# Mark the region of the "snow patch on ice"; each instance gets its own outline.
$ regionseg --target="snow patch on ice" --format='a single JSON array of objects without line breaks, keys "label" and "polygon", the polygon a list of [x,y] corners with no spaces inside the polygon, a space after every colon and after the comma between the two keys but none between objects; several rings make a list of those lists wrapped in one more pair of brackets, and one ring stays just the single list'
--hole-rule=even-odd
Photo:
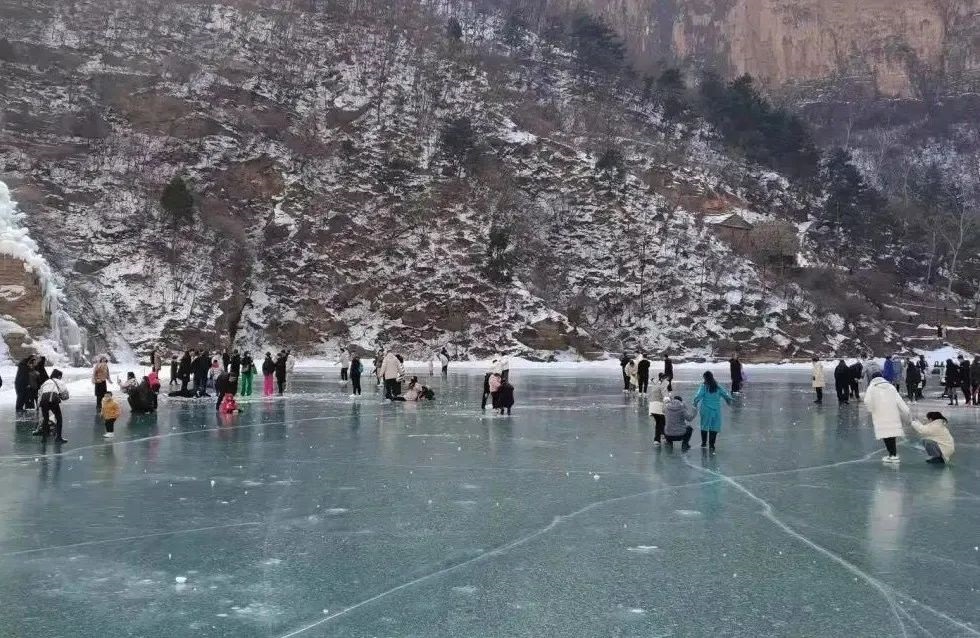
[{"label": "snow patch on ice", "polygon": [[631,547],[627,548],[627,551],[635,553],[648,554],[656,552],[659,549],[658,546],[652,545],[637,545],[639,546]]}]

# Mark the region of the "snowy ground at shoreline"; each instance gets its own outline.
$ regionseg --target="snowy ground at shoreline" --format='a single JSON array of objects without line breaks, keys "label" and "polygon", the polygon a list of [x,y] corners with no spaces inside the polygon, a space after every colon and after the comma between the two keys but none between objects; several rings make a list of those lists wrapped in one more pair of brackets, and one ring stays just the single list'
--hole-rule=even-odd
[{"label": "snowy ground at shoreline", "polygon": [[[536,362],[513,357],[510,361],[511,369],[533,373],[546,374],[550,372],[569,371],[585,374],[619,374],[619,362],[614,358],[596,361]],[[71,394],[91,395],[90,368],[62,367]],[[811,369],[812,363],[806,362],[749,364],[744,364],[747,377],[751,378],[754,372],[802,371]],[[324,358],[297,359],[295,371],[324,374],[328,370],[339,371],[338,361]],[[675,370],[714,370],[721,381],[728,378],[728,362],[724,361],[675,363]],[[15,398],[13,385],[15,366],[0,366],[0,376],[3,380],[3,385],[0,389],[0,405],[14,404]],[[971,353],[952,346],[947,346],[936,350],[916,350],[916,354],[925,354],[929,364],[956,358],[960,353],[972,357]],[[452,361],[451,370],[477,374],[490,368],[490,360],[476,361]],[[149,366],[120,363],[110,366],[113,378],[125,378],[127,372],[132,371],[139,377],[149,373]],[[423,375],[429,373],[429,361],[406,361],[406,370],[411,374]],[[829,360],[823,362],[830,379],[837,360]],[[663,362],[659,359],[652,359],[654,375],[663,369]],[[165,382],[169,377],[169,366],[161,371],[161,377]],[[371,362],[365,362],[366,372],[370,372]],[[433,362],[433,368],[439,372],[438,362]]]}]

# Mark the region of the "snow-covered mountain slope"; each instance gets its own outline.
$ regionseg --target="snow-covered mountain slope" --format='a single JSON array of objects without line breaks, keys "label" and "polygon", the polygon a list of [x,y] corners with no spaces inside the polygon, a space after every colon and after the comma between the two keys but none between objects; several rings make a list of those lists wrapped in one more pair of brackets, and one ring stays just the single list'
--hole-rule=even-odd
[{"label": "snow-covered mountain slope", "polygon": [[[772,289],[754,264],[733,252],[704,221],[705,210],[806,223],[806,199],[778,175],[754,169],[719,152],[708,129],[664,123],[656,111],[596,77],[581,74],[563,51],[541,47],[528,54],[502,46],[488,33],[468,33],[462,41],[446,36],[444,22],[414,3],[381,3],[381,13],[322,8],[318,2],[286,10],[248,3],[148,2],[76,3],[10,0],[0,23],[0,175],[19,201],[34,240],[63,280],[65,305],[93,336],[112,350],[161,342],[171,345],[290,345],[302,351],[333,351],[340,344],[392,343],[415,355],[446,344],[463,356],[483,356],[498,349],[537,358],[595,354],[624,347],[719,355],[735,349],[762,358],[842,351],[896,339],[890,329],[866,317],[843,318],[798,287]],[[164,184],[182,174],[197,199],[193,223],[177,226],[158,204]],[[612,149],[624,159],[607,170],[597,170]]]}]

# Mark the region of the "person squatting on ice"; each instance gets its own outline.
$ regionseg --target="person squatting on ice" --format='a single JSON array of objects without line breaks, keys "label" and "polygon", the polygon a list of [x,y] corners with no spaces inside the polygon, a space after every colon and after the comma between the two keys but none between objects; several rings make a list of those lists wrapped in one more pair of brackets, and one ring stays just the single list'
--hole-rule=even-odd
[{"label": "person squatting on ice", "polygon": [[693,431],[693,427],[687,424],[696,418],[697,413],[695,409],[686,407],[681,396],[676,396],[665,404],[665,418],[664,433],[667,447],[672,449],[674,441],[682,441],[682,452],[690,449],[690,441]]},{"label": "person squatting on ice", "polygon": [[897,453],[897,438],[903,436],[903,422],[911,419],[908,406],[902,399],[894,385],[879,375],[872,378],[865,393],[864,402],[870,411],[876,439],[883,441],[888,454],[882,460],[886,463],[899,463],[900,459]]},{"label": "person squatting on ice", "polygon": [[701,448],[709,447],[711,454],[715,451],[716,438],[722,427],[721,403],[723,399],[729,406],[733,401],[731,394],[717,383],[712,373],[708,371],[703,374],[704,381],[697,392],[693,404],[700,412]]},{"label": "person squatting on ice", "polygon": [[926,425],[913,419],[911,425],[921,438],[924,450],[928,456],[927,463],[943,465],[949,461],[955,450],[954,440],[948,428],[948,422],[942,413],[933,411],[926,414],[927,421]]},{"label": "person squatting on ice", "polygon": [[62,380],[62,372],[56,369],[51,372],[50,378],[39,388],[39,403],[41,411],[41,419],[38,427],[32,434],[36,436],[47,437],[49,424],[49,417],[54,414],[55,420],[55,442],[60,443],[68,443],[63,437],[63,419],[60,406],[61,402],[69,399],[69,393],[66,386]]}]

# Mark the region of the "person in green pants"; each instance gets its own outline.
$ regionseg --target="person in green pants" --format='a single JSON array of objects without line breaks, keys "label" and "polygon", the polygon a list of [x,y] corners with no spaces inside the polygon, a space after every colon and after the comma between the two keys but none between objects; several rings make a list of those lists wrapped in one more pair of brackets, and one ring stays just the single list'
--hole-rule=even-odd
[{"label": "person in green pants", "polygon": [[256,370],[253,359],[249,353],[246,353],[242,359],[241,365],[240,382],[240,394],[243,396],[251,396],[252,392],[253,380]]}]

